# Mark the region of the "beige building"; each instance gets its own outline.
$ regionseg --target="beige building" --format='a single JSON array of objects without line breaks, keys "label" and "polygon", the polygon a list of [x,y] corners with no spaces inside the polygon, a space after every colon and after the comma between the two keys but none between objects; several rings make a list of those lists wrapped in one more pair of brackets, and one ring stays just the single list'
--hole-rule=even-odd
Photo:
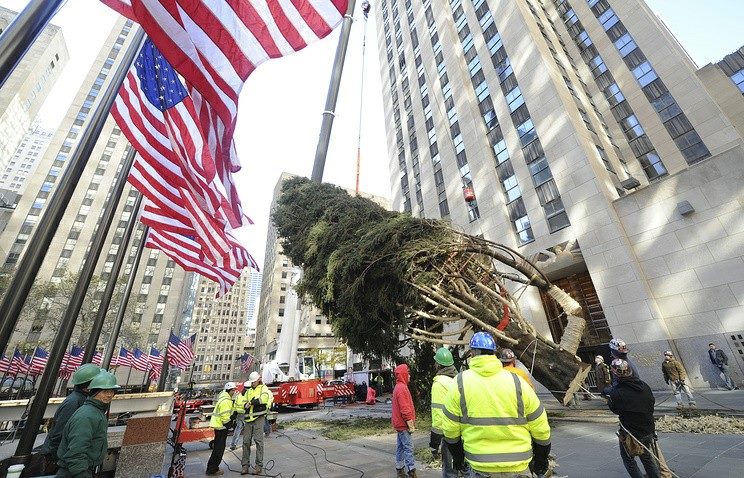
[{"label": "beige building", "polygon": [[[744,371],[744,158],[741,122],[743,108],[741,51],[700,71],[671,33],[642,0],[383,0],[376,12],[394,208],[423,217],[442,218],[467,231],[507,245],[536,260],[555,283],[569,290],[582,304],[589,324],[579,354],[587,361],[596,353],[606,353],[611,336],[627,340],[644,377],[655,387],[664,387],[660,367],[665,349],[680,355],[696,387],[719,387],[723,384],[707,357],[707,342],[715,342],[732,357],[732,370],[741,378]],[[553,300],[532,290],[523,299],[525,309],[543,335],[558,340],[566,323]]]},{"label": "beige building", "polygon": [[[69,58],[66,44],[61,29],[50,23],[42,32],[3,86],[0,90],[0,172],[5,169],[27,130],[30,128],[42,105],[62,71]],[[18,13],[0,6],[0,31],[4,30],[12,21]]]},{"label": "beige building", "polygon": [[181,380],[192,380],[198,385],[216,386],[223,385],[227,381],[239,381],[244,379],[245,375],[241,370],[239,358],[244,353],[248,298],[253,271],[245,269],[238,280],[226,295],[218,300],[214,299],[218,289],[217,284],[200,276],[197,287],[196,298],[191,319],[190,334],[197,334],[195,349],[195,359],[191,379],[187,377]]},{"label": "beige building", "polygon": [[8,190],[23,196],[28,178],[33,175],[53,136],[53,132],[47,131],[37,125],[33,127],[22,137],[21,141],[7,163],[7,165],[3,171],[0,171],[0,188]]},{"label": "beige building", "polygon": [[[135,249],[122,241],[124,230],[133,212],[136,192],[127,186],[121,199],[107,197],[117,176],[124,174],[121,163],[130,146],[113,119],[109,117],[95,146],[65,215],[49,248],[37,278],[37,283],[65,283],[64,277],[78,272],[87,258],[91,240],[107,200],[119,201],[115,219],[101,255],[94,273],[103,279],[92,295],[93,304],[100,299],[105,282],[109,278],[113,262],[120,247],[131,247],[124,273],[127,277],[131,270]],[[79,144],[79,134],[88,124],[90,116],[108,87],[112,76],[133,36],[133,22],[122,19],[116,23],[80,88],[33,175],[28,178],[25,193],[15,209],[7,226],[0,236],[0,260],[5,271],[12,270],[24,252],[49,199],[54,193],[72,152]],[[122,344],[129,348],[136,346],[146,352],[152,344],[161,348],[167,342],[169,331],[181,320],[184,293],[188,290],[191,274],[187,274],[159,251],[144,249],[123,329]],[[19,323],[11,343],[22,342],[50,341],[55,331],[49,324],[48,309],[51,301],[44,299],[30,318]],[[77,330],[72,340],[79,344],[86,340]],[[143,230],[140,225],[136,231],[136,241],[142,236]],[[141,375],[132,374],[132,384],[141,379]]]}]

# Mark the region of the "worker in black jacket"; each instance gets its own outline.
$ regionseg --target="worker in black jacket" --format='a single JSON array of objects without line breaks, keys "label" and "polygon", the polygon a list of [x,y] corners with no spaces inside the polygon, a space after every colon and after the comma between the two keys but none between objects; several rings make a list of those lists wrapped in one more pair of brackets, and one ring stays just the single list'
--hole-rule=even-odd
[{"label": "worker in black jacket", "polygon": [[649,386],[634,374],[628,362],[622,359],[614,359],[611,365],[612,372],[618,379],[617,385],[608,389],[608,405],[611,411],[619,415],[620,427],[619,435],[620,439],[620,454],[626,469],[632,478],[643,478],[634,456],[639,456],[648,478],[660,478],[659,464],[652,454],[658,456],[657,449],[654,418],[653,414],[654,410],[655,399]]}]

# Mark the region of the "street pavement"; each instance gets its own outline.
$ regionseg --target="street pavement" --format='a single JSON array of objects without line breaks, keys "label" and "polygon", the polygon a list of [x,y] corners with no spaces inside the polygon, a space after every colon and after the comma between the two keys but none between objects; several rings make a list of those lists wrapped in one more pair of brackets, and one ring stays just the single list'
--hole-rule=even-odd
[{"label": "street pavement", "polygon": [[[329,440],[310,430],[295,430],[285,428],[265,441],[265,472],[267,476],[320,478],[363,477],[386,478],[395,476],[395,434],[362,437],[342,442]],[[556,476],[576,478],[624,478],[628,476],[621,462],[616,435],[617,424],[603,412],[606,408],[601,400],[580,401],[579,408],[586,419],[601,417],[600,423],[586,422],[580,417],[573,416],[553,421],[552,452],[560,466],[556,471]],[[679,433],[659,433],[660,446],[672,470],[681,478],[741,478],[744,474],[744,435],[714,435]],[[289,428],[293,419],[311,419],[328,420],[369,416],[390,417],[390,404],[380,403],[374,406],[355,405],[284,414],[278,420]],[[697,394],[698,408],[744,410],[744,391],[724,392],[712,391]],[[205,466],[210,453],[206,443],[191,443],[187,447],[186,477],[204,476]],[[227,450],[222,468],[227,477],[239,476],[241,448],[233,453]],[[675,400],[659,393],[657,411],[664,413],[673,411],[676,405]],[[415,448],[426,448],[428,444],[428,431],[417,431],[414,435]],[[418,475],[424,478],[441,476],[440,470],[429,470],[419,467]],[[556,402],[545,398],[545,406],[550,409],[565,409]]]}]

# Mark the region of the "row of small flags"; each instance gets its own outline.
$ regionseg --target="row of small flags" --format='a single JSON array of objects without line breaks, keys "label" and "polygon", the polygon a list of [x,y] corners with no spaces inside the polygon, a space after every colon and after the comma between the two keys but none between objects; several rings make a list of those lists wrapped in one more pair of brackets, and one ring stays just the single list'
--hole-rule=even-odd
[{"label": "row of small flags", "polygon": [[[148,354],[136,347],[132,350],[121,347],[118,354],[111,360],[110,367],[130,367],[135,370],[147,373],[152,380],[159,380],[164,358],[158,349],[152,346]],[[4,353],[0,355],[0,374],[13,376],[20,375],[37,376],[41,374],[47,364],[49,354],[43,347],[37,347],[32,354],[24,355],[16,348],[11,358],[7,358]],[[171,332],[167,348],[170,353],[166,354],[169,365],[177,368],[186,369],[192,364],[194,356],[193,348],[196,338],[196,334],[183,341]],[[59,372],[59,376],[64,379],[69,379],[76,369],[83,364],[84,347],[73,346],[69,352],[65,352]],[[100,366],[103,358],[101,352],[96,351],[92,359],[92,363]]]}]

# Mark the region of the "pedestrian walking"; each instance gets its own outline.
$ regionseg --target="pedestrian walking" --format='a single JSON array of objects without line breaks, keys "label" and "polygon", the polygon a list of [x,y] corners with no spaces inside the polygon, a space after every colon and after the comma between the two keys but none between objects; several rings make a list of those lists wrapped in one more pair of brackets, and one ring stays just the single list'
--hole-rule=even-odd
[{"label": "pedestrian walking", "polygon": [[609,366],[605,362],[603,355],[597,355],[595,358],[595,375],[596,379],[597,389],[600,394],[604,394],[604,391],[606,387],[610,386],[612,379],[610,370]]},{"label": "pedestrian walking", "polygon": [[244,426],[245,414],[245,406],[247,402],[245,395],[245,393],[236,392],[233,403],[233,411],[235,414],[235,426],[231,440],[230,446],[230,450],[236,450],[238,441],[241,437]]},{"label": "pedestrian walking", "polygon": [[237,392],[235,382],[227,382],[223,390],[219,395],[210,419],[210,427],[214,429],[214,439],[212,452],[207,464],[206,474],[209,476],[215,476],[225,474],[219,467],[223,457],[226,445],[229,429],[233,428],[234,424],[233,413],[234,415],[234,396]]},{"label": "pedestrian walking", "polygon": [[101,372],[100,368],[93,364],[85,364],[78,368],[73,375],[71,382],[73,390],[59,406],[53,417],[51,426],[43,444],[39,448],[39,455],[32,455],[32,460],[27,472],[34,476],[53,475],[57,470],[57,452],[65,426],[75,411],[80,408],[88,397],[90,391],[89,387],[91,380]]},{"label": "pedestrian walking", "polygon": [[681,392],[684,391],[690,407],[696,407],[696,403],[689,385],[687,383],[687,374],[682,364],[674,358],[671,351],[666,351],[664,359],[662,363],[662,370],[665,381],[671,388],[676,400],[678,408],[682,408],[683,404]]},{"label": "pedestrian walking", "polygon": [[[609,343],[611,355],[613,359],[621,359],[627,361],[634,377],[640,378],[640,375],[636,366],[630,359],[628,356],[628,346],[623,340],[614,338]],[[618,381],[617,377],[613,373],[611,385],[613,386],[617,385]]]},{"label": "pedestrian walking", "polygon": [[[608,389],[608,405],[610,410],[619,416],[620,428],[618,433],[621,458],[625,467],[631,478],[644,478],[634,458],[639,457],[646,474],[646,478],[657,478],[667,476],[671,476],[657,442],[655,431],[655,424],[653,415],[655,400],[650,387],[638,377],[634,376],[629,364],[625,359],[614,359],[611,365],[612,372],[618,379],[618,384]],[[665,473],[661,474],[659,469],[664,469]]]},{"label": "pedestrian walking", "polygon": [[500,361],[495,355],[497,347],[492,336],[485,332],[476,332],[470,340],[472,358],[469,363],[469,369],[458,374],[455,379],[456,385],[451,388],[446,398],[443,422],[444,439],[452,453],[454,466],[459,471],[465,471],[466,462],[471,467],[470,477],[481,478],[496,476],[503,478],[529,478],[532,472],[539,476],[549,473],[550,429],[546,413],[533,389],[524,385],[524,381],[514,374],[504,370]]},{"label": "pedestrian walking", "polygon": [[116,391],[119,387],[113,374],[99,369],[99,373],[90,381],[89,394],[84,403],[72,414],[64,428],[57,452],[58,463],[57,477],[64,478],[78,478],[94,476],[95,469],[102,464],[108,451],[107,432],[108,426],[107,411]]},{"label": "pedestrian walking", "polygon": [[273,394],[263,382],[260,375],[254,371],[249,375],[248,380],[244,384],[246,388],[245,393],[246,404],[245,423],[241,464],[242,464],[241,476],[251,473],[250,467],[251,461],[251,444],[255,443],[256,451],[255,464],[253,474],[263,474],[264,440],[266,417],[273,400]]},{"label": "pedestrian walking", "polygon": [[739,388],[734,382],[729,373],[729,367],[728,358],[724,351],[717,349],[715,343],[710,343],[708,353],[711,361],[719,370],[723,376],[725,386],[730,390],[738,390]]},{"label": "pedestrian walking", "polygon": [[534,385],[530,376],[528,372],[516,366],[517,359],[514,353],[511,349],[507,348],[502,348],[500,351],[500,360],[504,369],[510,372],[515,374],[520,377],[528,384],[534,389]]},{"label": "pedestrian walking", "polygon": [[413,451],[413,444],[411,435],[415,430],[415,410],[408,386],[410,375],[408,365],[404,363],[395,367],[394,372],[396,382],[392,397],[392,426],[397,432],[396,455],[396,462],[397,478],[417,477]]},{"label": "pedestrian walking", "polygon": [[429,445],[434,459],[442,459],[442,478],[455,478],[459,476],[458,471],[454,469],[452,456],[448,448],[443,442],[443,433],[442,429],[444,417],[445,400],[450,390],[456,386],[454,381],[457,371],[454,366],[454,361],[450,350],[445,347],[441,347],[437,351],[434,358],[438,368],[432,384],[431,393],[431,428]]}]

